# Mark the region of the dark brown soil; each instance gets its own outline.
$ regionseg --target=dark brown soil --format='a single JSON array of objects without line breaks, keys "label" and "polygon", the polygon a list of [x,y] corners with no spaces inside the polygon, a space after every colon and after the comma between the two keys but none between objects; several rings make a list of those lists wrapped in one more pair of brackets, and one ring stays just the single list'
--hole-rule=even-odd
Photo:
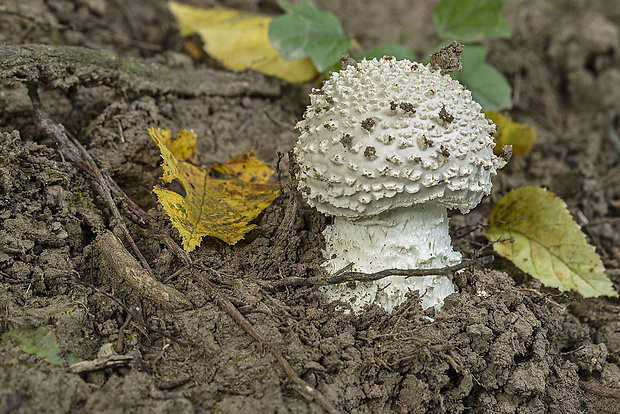
[{"label": "dark brown soil", "polygon": [[[281,353],[298,375],[344,413],[544,413],[620,413],[620,301],[611,298],[588,299],[547,289],[498,258],[493,265],[466,270],[455,276],[459,292],[449,297],[441,313],[423,312],[414,297],[390,315],[375,307],[361,316],[346,315],[325,301],[312,287],[269,288],[272,281],[318,275],[326,219],[288,195],[275,201],[257,221],[258,227],[234,247],[209,238],[191,256],[193,267],[215,290],[205,289],[165,237],[180,241],[151,192],[160,175],[158,150],[145,130],[149,126],[196,130],[200,163],[222,161],[253,146],[260,158],[273,164],[293,146],[296,135],[292,127],[305,108],[309,86],[293,87],[259,75],[214,72],[184,55],[180,35],[164,1],[27,0],[0,3],[0,42],[80,46],[176,70],[208,79],[201,88],[186,88],[156,71],[152,78],[126,77],[118,71],[97,72],[97,61],[84,66],[39,62],[10,75],[0,73],[0,334],[21,326],[47,326],[57,338],[66,367],[58,367],[23,352],[10,341],[0,341],[0,413],[320,413],[323,408],[304,394],[274,359],[272,348]],[[620,6],[614,1],[560,0],[552,2],[526,0],[509,4],[505,12],[514,30],[512,39],[490,41],[490,61],[504,73],[515,89],[513,118],[536,128],[539,140],[528,157],[513,159],[499,174],[492,195],[467,216],[453,214],[452,231],[485,224],[491,205],[508,190],[525,185],[544,186],[563,198],[602,258],[617,290],[620,284]],[[118,203],[132,235],[158,280],[184,295],[192,306],[172,308],[140,296],[138,291],[117,278],[97,241],[109,228],[125,240],[94,178],[62,158],[54,140],[40,130],[23,80],[37,78],[43,108],[88,150],[95,160],[133,200],[153,217],[148,230],[140,227],[123,203]],[[366,47],[399,41],[421,51],[431,47],[434,35],[430,14],[436,2],[320,0],[316,4],[337,14],[347,31]],[[75,373],[68,368],[71,352],[86,361],[122,355],[130,361],[121,365]],[[278,12],[276,1],[232,0],[188,3],[226,6],[269,13]],[[455,246],[467,256],[490,253],[479,233],[456,239]],[[264,337],[263,345],[250,336],[221,304],[229,300]],[[286,158],[282,164],[284,185],[288,182]]]}]

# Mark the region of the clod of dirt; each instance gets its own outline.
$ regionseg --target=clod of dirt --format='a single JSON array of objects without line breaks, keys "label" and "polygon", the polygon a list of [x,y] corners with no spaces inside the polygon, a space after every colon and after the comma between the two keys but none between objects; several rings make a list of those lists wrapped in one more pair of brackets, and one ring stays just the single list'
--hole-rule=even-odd
[{"label": "clod of dirt", "polygon": [[430,65],[432,69],[437,70],[441,68],[444,74],[449,74],[462,69],[461,58],[463,51],[463,45],[456,41],[434,52],[430,57]]}]

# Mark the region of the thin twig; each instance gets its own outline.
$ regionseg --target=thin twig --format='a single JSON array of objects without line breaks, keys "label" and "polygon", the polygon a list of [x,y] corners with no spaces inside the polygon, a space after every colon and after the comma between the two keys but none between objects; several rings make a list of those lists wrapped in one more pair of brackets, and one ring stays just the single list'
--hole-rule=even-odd
[{"label": "thin twig", "polygon": [[43,108],[38,94],[37,85],[34,83],[28,83],[28,93],[35,111],[36,118],[38,119],[40,128],[53,137],[58,143],[61,150],[67,158],[84,170],[96,180],[100,188],[101,192],[109,207],[115,219],[133,250],[141,262],[147,272],[152,276],[152,271],[148,263],[136,245],[128,230],[122,217],[119,212],[113,199],[108,185],[97,165],[93,159],[83,146],[74,138],[65,133],[64,127],[53,122]]},{"label": "thin twig", "polygon": [[131,308],[124,304],[121,300],[89,283],[83,281],[74,277],[73,278],[74,281],[90,288],[97,292],[106,296],[114,301],[122,307],[135,321],[139,325],[143,327],[149,331],[163,336],[172,341],[182,346],[189,346],[189,344],[181,340],[174,337],[169,333],[158,328],[152,326],[147,323],[138,312],[134,312]]},{"label": "thin twig", "polygon": [[541,292],[537,290],[529,288],[520,288],[519,290],[523,292],[530,292],[547,301],[551,304],[558,307],[563,310],[566,308],[560,304]]},{"label": "thin twig", "polygon": [[339,412],[320,392],[298,376],[279,350],[265,340],[258,330],[241,314],[239,310],[196,270],[192,267],[191,272],[195,281],[199,283],[212,295],[219,306],[231,317],[237,322],[242,329],[262,346],[268,350],[288,376],[291,381],[297,386],[301,393],[313,399],[322,406],[324,410],[331,414]]},{"label": "thin twig", "polygon": [[514,243],[516,239],[515,239],[514,235],[510,237],[504,238],[499,238],[495,240],[491,240],[486,243],[485,245],[479,244],[480,248],[476,250],[474,250],[474,255],[475,257],[479,256],[482,252],[489,248],[498,243],[502,243],[507,241],[511,243]]},{"label": "thin twig", "polygon": [[128,211],[129,211],[138,218],[138,224],[144,227],[148,226],[148,223],[153,217],[147,213],[125,194],[125,193],[112,178],[107,170],[102,170],[101,172],[105,179],[106,179],[112,193],[115,197],[124,203]]},{"label": "thin twig", "polygon": [[420,277],[427,276],[436,276],[440,275],[449,277],[459,270],[475,265],[488,264],[494,260],[494,256],[490,255],[474,259],[466,260],[456,265],[441,268],[429,269],[388,269],[374,273],[352,272],[345,272],[341,273],[337,272],[332,276],[318,276],[306,278],[293,277],[275,281],[265,282],[261,282],[260,285],[265,288],[297,287],[320,286],[350,282],[351,281],[370,282],[391,276]]},{"label": "thin twig", "polygon": [[117,353],[121,354],[124,352],[125,348],[125,332],[126,330],[129,326],[132,320],[132,317],[130,313],[125,319],[124,323],[122,325],[119,329],[117,340],[115,344],[115,349]]},{"label": "thin twig", "polygon": [[283,196],[284,190],[282,182],[282,171],[280,165],[284,155],[281,151],[277,151],[278,160],[277,161],[275,167],[277,174],[277,179],[279,188],[279,192],[281,196],[282,194]]},{"label": "thin twig", "polygon": [[252,121],[252,117],[250,116],[233,135],[233,139],[238,139],[245,131],[251,123]]},{"label": "thin twig", "polygon": [[475,224],[461,227],[456,229],[456,231],[455,235],[452,239],[459,239],[463,238],[476,231],[481,232],[488,230],[488,225],[480,223]]},{"label": "thin twig", "polygon": [[584,381],[579,381],[579,385],[583,390],[599,396],[617,399],[620,399],[620,388],[612,388],[605,386]]}]

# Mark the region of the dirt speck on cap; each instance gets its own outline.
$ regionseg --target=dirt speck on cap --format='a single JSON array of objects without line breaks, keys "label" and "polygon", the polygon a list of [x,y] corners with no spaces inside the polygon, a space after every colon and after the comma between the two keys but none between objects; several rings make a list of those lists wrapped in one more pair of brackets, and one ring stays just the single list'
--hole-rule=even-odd
[{"label": "dirt speck on cap", "polygon": [[438,50],[431,55],[430,60],[430,66],[435,70],[442,69],[444,74],[449,74],[462,69],[461,56],[463,52],[463,45],[456,41]]}]

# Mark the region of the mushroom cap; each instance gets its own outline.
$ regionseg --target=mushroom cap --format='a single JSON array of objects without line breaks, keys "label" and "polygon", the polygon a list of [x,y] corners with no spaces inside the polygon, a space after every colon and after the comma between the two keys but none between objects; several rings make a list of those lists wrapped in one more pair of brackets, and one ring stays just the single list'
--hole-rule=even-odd
[{"label": "mushroom cap", "polygon": [[457,81],[424,65],[406,60],[385,57],[379,60],[362,60],[331,76],[320,89],[313,89],[310,104],[296,127],[301,132],[293,152],[298,166],[298,188],[311,206],[326,214],[350,218],[374,216],[392,208],[432,202],[467,212],[491,191],[491,178],[506,162],[493,154],[495,125],[481,113],[481,106],[472,100],[471,93]]}]

